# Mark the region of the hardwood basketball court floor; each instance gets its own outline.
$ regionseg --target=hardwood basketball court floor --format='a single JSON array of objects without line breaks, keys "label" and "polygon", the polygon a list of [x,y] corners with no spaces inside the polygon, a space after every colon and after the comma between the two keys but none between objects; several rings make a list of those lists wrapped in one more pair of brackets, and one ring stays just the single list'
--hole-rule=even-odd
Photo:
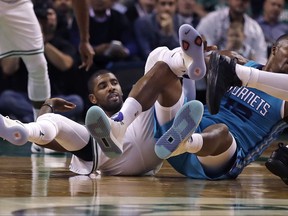
[{"label": "hardwood basketball court floor", "polygon": [[[272,150],[277,149],[277,142],[267,149],[261,158],[244,169],[244,171],[236,180],[214,181],[197,180],[186,178],[177,173],[165,162],[160,172],[154,177],[128,177],[96,176],[92,178],[84,176],[76,176],[68,170],[70,154],[55,155],[31,154],[29,143],[21,147],[14,146],[4,141],[0,141],[0,215],[56,215],[121,215],[125,216],[148,215],[164,216],[171,215],[219,215],[223,216],[230,215],[288,215],[288,187],[280,179],[269,172],[264,165]],[[286,143],[286,136],[282,136]]]}]

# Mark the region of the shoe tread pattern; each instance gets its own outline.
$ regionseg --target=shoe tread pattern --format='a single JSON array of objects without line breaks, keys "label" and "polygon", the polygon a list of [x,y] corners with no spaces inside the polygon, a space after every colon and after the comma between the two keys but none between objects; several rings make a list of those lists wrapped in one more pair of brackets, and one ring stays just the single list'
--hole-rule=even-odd
[{"label": "shoe tread pattern", "polygon": [[88,130],[92,136],[96,141],[106,156],[110,158],[114,158],[122,154],[122,151],[112,139],[110,135],[111,129],[111,127],[106,115],[104,111],[100,108],[96,106],[92,106],[87,112],[85,120],[85,123]]},{"label": "shoe tread pattern", "polygon": [[155,148],[155,152],[158,157],[162,159],[165,159],[171,155],[177,148],[182,141],[186,141],[194,132],[198,126],[202,118],[203,112],[203,104],[200,102],[195,100],[187,103],[182,107],[176,115],[173,123],[170,129],[167,130],[159,139],[156,143]]},{"label": "shoe tread pattern", "polygon": [[183,24],[179,29],[179,42],[182,49],[185,54],[193,59],[193,60],[192,64],[188,67],[188,74],[189,78],[193,80],[197,80],[201,79],[205,76],[206,72],[206,67],[204,53],[204,46],[203,41],[200,35],[191,25],[187,24]]}]

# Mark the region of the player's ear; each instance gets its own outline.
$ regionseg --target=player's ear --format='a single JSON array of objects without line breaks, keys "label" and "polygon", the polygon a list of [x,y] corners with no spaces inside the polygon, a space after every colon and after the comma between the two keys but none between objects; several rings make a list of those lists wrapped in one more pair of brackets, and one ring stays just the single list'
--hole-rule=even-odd
[{"label": "player's ear", "polygon": [[277,48],[274,44],[271,49],[271,54],[274,55],[276,54]]},{"label": "player's ear", "polygon": [[95,96],[93,94],[89,94],[89,99],[92,104],[97,104],[97,100]]}]

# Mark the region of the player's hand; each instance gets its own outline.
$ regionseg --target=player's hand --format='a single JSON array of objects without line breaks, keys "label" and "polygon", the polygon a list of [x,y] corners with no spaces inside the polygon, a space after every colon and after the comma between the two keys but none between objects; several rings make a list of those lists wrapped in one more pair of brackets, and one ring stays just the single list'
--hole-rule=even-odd
[{"label": "player's hand", "polygon": [[55,113],[56,112],[64,112],[69,111],[75,108],[76,106],[75,104],[65,100],[61,98],[50,98],[45,101],[45,103],[50,104],[53,108]]},{"label": "player's hand", "polygon": [[204,52],[207,52],[214,51],[218,50],[218,47],[215,45],[209,45],[209,47],[206,39],[204,35],[201,35],[202,40],[204,45]]},{"label": "player's hand", "polygon": [[228,50],[223,50],[219,51],[220,56],[221,55],[228,56],[229,58],[236,59],[237,63],[242,65],[246,64],[249,60],[238,53],[234,51]]},{"label": "player's hand", "polygon": [[81,57],[82,62],[80,66],[79,67],[80,69],[85,68],[86,71],[88,71],[92,65],[93,63],[93,58],[95,54],[95,53],[90,43],[88,42],[80,42],[79,46],[79,50]]}]

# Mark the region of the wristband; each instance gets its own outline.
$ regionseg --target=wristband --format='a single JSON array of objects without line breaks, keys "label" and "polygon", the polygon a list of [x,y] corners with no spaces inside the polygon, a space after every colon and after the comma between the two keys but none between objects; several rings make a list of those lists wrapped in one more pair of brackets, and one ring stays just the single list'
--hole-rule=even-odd
[{"label": "wristband", "polygon": [[45,103],[41,106],[44,107],[42,106],[47,106],[51,109],[52,113],[54,113],[54,109],[53,106],[47,103]]}]

